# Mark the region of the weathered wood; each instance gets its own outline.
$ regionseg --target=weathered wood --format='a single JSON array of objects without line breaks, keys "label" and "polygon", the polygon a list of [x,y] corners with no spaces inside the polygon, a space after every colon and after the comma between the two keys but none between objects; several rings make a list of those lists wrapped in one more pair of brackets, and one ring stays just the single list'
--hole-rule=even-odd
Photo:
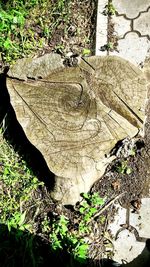
[{"label": "weathered wood", "polygon": [[[36,64],[24,60],[23,64],[14,67],[8,75],[19,78],[17,79],[7,79],[7,85],[12,105],[15,111],[17,118],[30,142],[41,152],[45,159],[50,170],[54,173],[56,178],[54,191],[52,192],[52,196],[64,204],[73,204],[78,201],[81,192],[87,192],[96,180],[102,176],[108,164],[114,157],[106,157],[118,141],[123,139],[128,136],[132,137],[135,136],[143,125],[145,104],[147,93],[146,80],[142,71],[127,61],[115,56],[98,57],[94,56],[85,59],[81,59],[77,67],[63,67],[61,62],[55,62],[55,68],[49,67],[44,74],[44,62],[41,72],[35,68],[40,68],[36,58]],[[21,78],[16,71],[21,69]],[[29,76],[37,80],[28,79]],[[24,82],[18,79],[24,79]],[[31,71],[32,75],[28,75]]]}]

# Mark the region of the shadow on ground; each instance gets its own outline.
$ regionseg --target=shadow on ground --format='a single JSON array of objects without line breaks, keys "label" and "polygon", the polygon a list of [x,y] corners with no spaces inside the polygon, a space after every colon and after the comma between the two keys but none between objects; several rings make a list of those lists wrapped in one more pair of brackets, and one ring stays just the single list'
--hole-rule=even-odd
[{"label": "shadow on ground", "polygon": [[44,158],[38,149],[30,143],[25,134],[21,126],[18,122],[14,111],[13,108],[10,103],[10,99],[7,88],[6,83],[7,73],[8,69],[7,69],[2,73],[0,75],[0,125],[3,124],[4,132],[4,137],[13,147],[16,152],[18,152],[21,157],[21,158],[25,160],[29,168],[31,168],[33,172],[38,178],[40,181],[44,182],[46,186],[49,190],[53,190],[55,182],[55,175],[50,171]]},{"label": "shadow on ground", "polygon": [[[23,231],[12,228],[9,231],[7,226],[3,224],[0,224],[0,266],[3,267],[47,267],[51,266],[72,267],[90,267],[94,266],[105,267],[113,267],[122,266],[122,264],[117,263],[110,259],[104,259],[93,261],[89,263],[87,258],[87,263],[81,263],[77,260],[73,259],[67,252],[63,250],[59,251],[53,251],[49,243],[41,237],[33,235],[26,231]],[[144,267],[148,267],[150,262],[150,238],[146,242],[146,246],[139,256],[131,262],[131,265],[128,262],[127,266],[135,266]]]},{"label": "shadow on ground", "polygon": [[12,228],[9,232],[7,226],[3,224],[0,224],[0,266],[3,267],[43,267],[56,266],[67,267],[84,266],[77,261],[71,260],[67,252],[63,251],[52,251],[50,244],[39,236],[33,235],[26,231],[16,230],[18,229]]}]

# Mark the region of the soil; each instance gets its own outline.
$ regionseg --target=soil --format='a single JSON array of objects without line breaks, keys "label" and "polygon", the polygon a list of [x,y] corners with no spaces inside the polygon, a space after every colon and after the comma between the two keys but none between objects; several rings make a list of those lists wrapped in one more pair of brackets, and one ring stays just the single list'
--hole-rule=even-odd
[{"label": "soil", "polygon": [[[69,20],[66,25],[63,23],[58,26],[53,33],[51,38],[47,46],[41,52],[41,54],[49,52],[55,52],[59,53],[63,56],[65,57],[67,53],[73,52],[72,53],[74,54],[81,55],[83,51],[84,48],[91,50],[90,55],[91,55],[95,53],[95,37],[96,21],[96,17],[97,1],[95,0],[87,0],[83,1],[77,0],[72,0],[70,6],[70,12],[71,16],[69,16]],[[65,30],[65,27],[66,27],[67,30]],[[36,32],[36,27],[35,30]]]}]

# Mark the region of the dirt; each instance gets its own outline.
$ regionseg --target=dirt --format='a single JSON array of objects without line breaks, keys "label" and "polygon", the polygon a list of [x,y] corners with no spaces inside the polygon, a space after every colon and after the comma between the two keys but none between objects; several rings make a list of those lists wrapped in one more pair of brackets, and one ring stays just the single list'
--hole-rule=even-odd
[{"label": "dirt", "polygon": [[[136,144],[135,142],[135,155],[130,155],[127,157],[123,156],[125,152],[123,151],[122,155],[118,156],[109,166],[106,171],[104,176],[99,181],[95,183],[90,192],[98,191],[102,197],[107,196],[110,198],[114,197],[117,193],[118,195],[122,193],[124,195],[120,199],[120,204],[126,208],[132,206],[132,203],[144,197],[148,196],[149,192],[148,188],[149,180],[149,170],[150,164],[149,157],[149,153],[145,144],[144,140],[142,138],[138,139]],[[122,166],[125,165],[125,168]]]},{"label": "dirt", "polygon": [[78,55],[82,54],[84,48],[89,49],[91,50],[90,55],[94,54],[95,50],[95,37],[96,21],[96,17],[97,1],[95,0],[86,0],[84,1],[76,0],[71,1],[71,2],[69,10],[71,15],[69,16],[69,20],[67,21],[67,25],[63,22],[56,28],[52,35],[51,40],[50,38],[48,45],[40,53],[55,52],[59,53],[63,56],[70,52],[74,54],[78,54]]}]

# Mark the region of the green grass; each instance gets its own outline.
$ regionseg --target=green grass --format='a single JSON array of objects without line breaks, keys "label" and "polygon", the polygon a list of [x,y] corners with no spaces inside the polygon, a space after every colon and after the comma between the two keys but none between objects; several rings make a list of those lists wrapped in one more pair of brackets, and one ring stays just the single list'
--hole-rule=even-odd
[{"label": "green grass", "polygon": [[14,152],[13,148],[3,139],[1,134],[0,143],[0,216],[0,223],[8,225],[10,231],[12,226],[21,230],[27,229],[31,228],[32,233],[32,227],[30,227],[30,223],[25,222],[26,212],[27,212],[26,208],[27,203],[33,198],[34,194],[38,187],[42,185],[27,166],[25,162],[20,158],[18,154]]},{"label": "green grass", "polygon": [[[91,223],[94,219],[95,216],[104,203],[104,200],[99,197],[98,193],[92,194],[83,194],[83,199],[75,208],[76,223],[68,218],[63,212],[55,215],[49,207],[52,202],[51,198],[46,196],[41,197],[40,188],[45,188],[43,183],[39,182],[37,178],[33,174],[26,164],[8,143],[3,138],[2,133],[0,133],[0,257],[1,267],[18,266],[18,262],[20,262],[19,266],[24,267],[34,267],[45,266],[47,260],[51,261],[52,257],[64,260],[67,254],[67,267],[82,266],[86,264],[88,257],[89,245],[86,239],[92,230],[91,227]],[[102,215],[99,219],[102,224],[105,221]],[[50,209],[52,216],[48,214]],[[46,243],[42,241],[46,239]]]},{"label": "green grass", "polygon": [[33,266],[39,266],[40,260],[37,252],[34,248],[37,244],[34,237],[35,230],[33,218],[30,214],[31,208],[36,207],[39,203],[36,204],[34,199],[36,190],[38,189],[38,187],[44,185],[38,181],[38,180],[28,168],[25,163],[13,149],[3,138],[1,133],[0,135],[0,261],[2,267],[17,266]]},{"label": "green grass", "polygon": [[16,1],[9,0],[6,4],[0,3],[0,50],[2,54],[4,61],[12,63],[16,59],[37,53],[39,51],[43,48],[48,46],[52,36],[56,29],[60,28],[64,23],[66,26],[62,28],[67,31],[67,24],[69,21],[69,4],[70,0],[60,0],[56,1],[52,0],[14,0]]}]

